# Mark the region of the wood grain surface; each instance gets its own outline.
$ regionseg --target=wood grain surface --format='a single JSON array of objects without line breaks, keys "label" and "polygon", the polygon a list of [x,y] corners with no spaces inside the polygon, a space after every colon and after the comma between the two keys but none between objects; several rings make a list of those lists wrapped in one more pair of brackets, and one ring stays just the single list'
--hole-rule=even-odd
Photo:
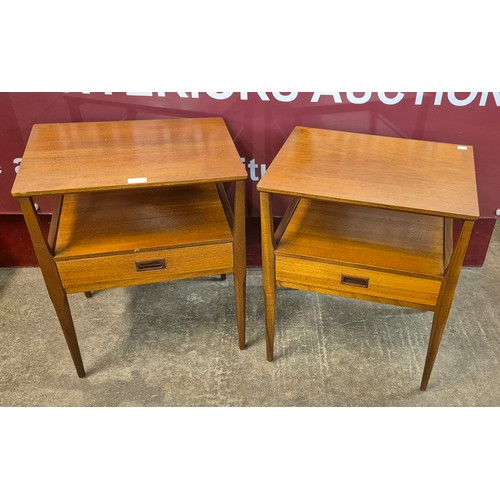
[{"label": "wood grain surface", "polygon": [[[433,305],[420,304],[416,302],[408,302],[400,299],[393,299],[386,297],[379,297],[372,295],[365,295],[345,290],[338,290],[330,288],[324,288],[315,285],[303,283],[290,283],[283,281],[277,281],[276,284],[281,287],[304,291],[336,296],[378,303],[427,311],[434,311],[435,306]],[[311,328],[315,328],[312,325]]]},{"label": "wood grain surface", "polygon": [[266,355],[268,361],[272,361],[274,353],[275,320],[276,298],[276,263],[275,250],[276,246],[275,233],[272,212],[271,194],[264,192],[260,192],[261,216],[261,230],[262,252],[262,279],[264,295],[266,332]]},{"label": "wood grain surface", "polygon": [[441,217],[393,211],[360,206],[346,205],[302,198],[276,249],[276,255],[302,256],[307,258],[416,275],[440,278],[443,274],[444,219]]},{"label": "wood grain surface", "polygon": [[[22,164],[13,186],[12,195],[18,196],[136,188],[192,183],[244,180],[247,175],[223,118],[180,118],[163,120],[134,120],[111,122],[96,122],[45,124],[34,125],[24,154]],[[130,185],[128,179],[146,178],[148,182]]]},{"label": "wood grain surface", "polygon": [[442,285],[437,302],[434,315],[423,374],[420,388],[423,392],[426,390],[432,371],[454,297],[463,262],[473,229],[474,222],[470,221],[465,221],[463,226],[456,246],[452,254],[446,270]]},{"label": "wood grain surface", "polygon": [[[406,304],[414,303],[433,308],[436,304],[441,285],[439,280],[423,278],[369,269],[346,266],[330,263],[313,261],[308,259],[276,255],[276,278],[278,282],[287,283],[290,288],[297,288],[292,284],[305,285],[310,290],[317,288],[328,290],[333,294],[337,291],[367,297],[373,297],[377,301],[382,302],[384,298],[390,299],[392,303],[400,301]],[[342,283],[342,276],[354,276],[367,281],[367,288]]]},{"label": "wood grain surface", "polygon": [[61,214],[55,252],[56,260],[113,253],[138,252],[151,249],[201,244],[231,242],[233,238],[215,184],[196,185],[155,188],[144,190],[69,194],[65,195]]},{"label": "wood grain surface", "polygon": [[479,216],[473,150],[471,145],[462,150],[458,145],[300,127],[296,127],[258,184],[257,189],[261,191],[378,207],[386,207],[399,210],[432,214],[473,220]]},{"label": "wood grain surface", "polygon": [[52,255],[52,249],[44,236],[40,221],[35,209],[33,199],[29,197],[20,197],[20,203],[40,267],[44,278],[48,293],[52,302],[58,318],[69,350],[78,375],[81,378],[85,377],[85,371],[77,338],[69,304],[68,299],[60,278],[57,267]]},{"label": "wood grain surface", "polygon": [[[62,283],[67,293],[74,293],[111,288],[145,284],[233,272],[232,243],[223,243],[192,247],[183,247],[132,253],[57,261],[57,265]],[[156,269],[139,272],[136,267],[136,263],[163,260],[165,264],[164,269]]]},{"label": "wood grain surface", "polygon": [[[244,349],[246,345],[246,247],[245,205],[245,183],[242,181],[237,181],[235,187],[233,227],[233,260],[232,264],[234,275],[234,287],[236,307],[239,344],[240,349]],[[223,198],[223,192],[221,198]]]}]

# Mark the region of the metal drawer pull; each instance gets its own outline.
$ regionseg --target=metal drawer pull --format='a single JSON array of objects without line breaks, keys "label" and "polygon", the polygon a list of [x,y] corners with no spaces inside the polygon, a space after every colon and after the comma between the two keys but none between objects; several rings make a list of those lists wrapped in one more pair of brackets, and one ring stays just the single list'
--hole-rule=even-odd
[{"label": "metal drawer pull", "polygon": [[354,276],[342,275],[341,278],[341,283],[345,285],[357,286],[358,287],[368,288],[369,282],[369,278],[358,277]]},{"label": "metal drawer pull", "polygon": [[140,272],[145,271],[154,270],[165,269],[165,260],[163,259],[159,259],[157,260],[152,260],[148,261],[136,262],[136,271]]}]

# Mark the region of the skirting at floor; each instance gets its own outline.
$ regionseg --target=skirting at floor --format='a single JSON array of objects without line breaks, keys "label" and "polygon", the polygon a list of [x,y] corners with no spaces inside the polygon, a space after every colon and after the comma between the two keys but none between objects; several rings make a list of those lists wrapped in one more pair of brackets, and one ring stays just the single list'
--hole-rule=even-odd
[{"label": "skirting at floor", "polygon": [[243,352],[238,349],[232,276],[223,282],[215,277],[101,291],[88,300],[82,293],[69,297],[87,375],[86,380],[77,377],[39,269],[0,269],[0,405],[5,406],[500,406],[500,231],[497,227],[483,268],[464,268],[427,392],[419,389],[433,313],[286,289],[278,289],[275,362],[267,363],[265,353],[264,316],[260,269],[248,269],[247,306],[247,348]]}]

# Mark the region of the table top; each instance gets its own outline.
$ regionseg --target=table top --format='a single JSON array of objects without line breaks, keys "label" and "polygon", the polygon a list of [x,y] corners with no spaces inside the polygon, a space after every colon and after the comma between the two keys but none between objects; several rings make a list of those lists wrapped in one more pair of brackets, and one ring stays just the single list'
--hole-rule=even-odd
[{"label": "table top", "polygon": [[473,152],[472,146],[432,142],[300,127],[296,127],[256,187],[260,191],[368,206],[468,219],[473,220],[479,216]]},{"label": "table top", "polygon": [[215,182],[226,182],[246,179],[247,175],[223,118],[178,118],[173,119],[45,124],[34,124],[23,158],[20,170],[15,180],[12,192],[13,196],[27,196],[134,188]]}]

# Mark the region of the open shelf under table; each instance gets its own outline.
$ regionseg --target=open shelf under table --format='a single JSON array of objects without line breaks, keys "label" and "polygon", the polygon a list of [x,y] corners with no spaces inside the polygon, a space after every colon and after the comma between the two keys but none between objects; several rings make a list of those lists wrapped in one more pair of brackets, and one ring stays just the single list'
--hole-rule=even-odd
[{"label": "open shelf under table", "polygon": [[232,235],[214,183],[197,185],[136,190],[68,194],[64,196],[58,230],[55,251],[56,260],[113,253],[138,252],[155,248],[176,247],[201,244],[232,242]]},{"label": "open shelf under table", "polygon": [[62,202],[54,256],[64,289],[70,293],[133,285],[227,273],[233,271],[233,236],[215,184],[202,184],[186,186],[90,193],[65,194]]},{"label": "open shelf under table", "polygon": [[434,309],[446,266],[445,257],[446,233],[448,226],[442,217],[360,206],[327,202],[302,198],[299,203],[276,249],[276,278],[279,284],[290,287],[427,309]]}]

